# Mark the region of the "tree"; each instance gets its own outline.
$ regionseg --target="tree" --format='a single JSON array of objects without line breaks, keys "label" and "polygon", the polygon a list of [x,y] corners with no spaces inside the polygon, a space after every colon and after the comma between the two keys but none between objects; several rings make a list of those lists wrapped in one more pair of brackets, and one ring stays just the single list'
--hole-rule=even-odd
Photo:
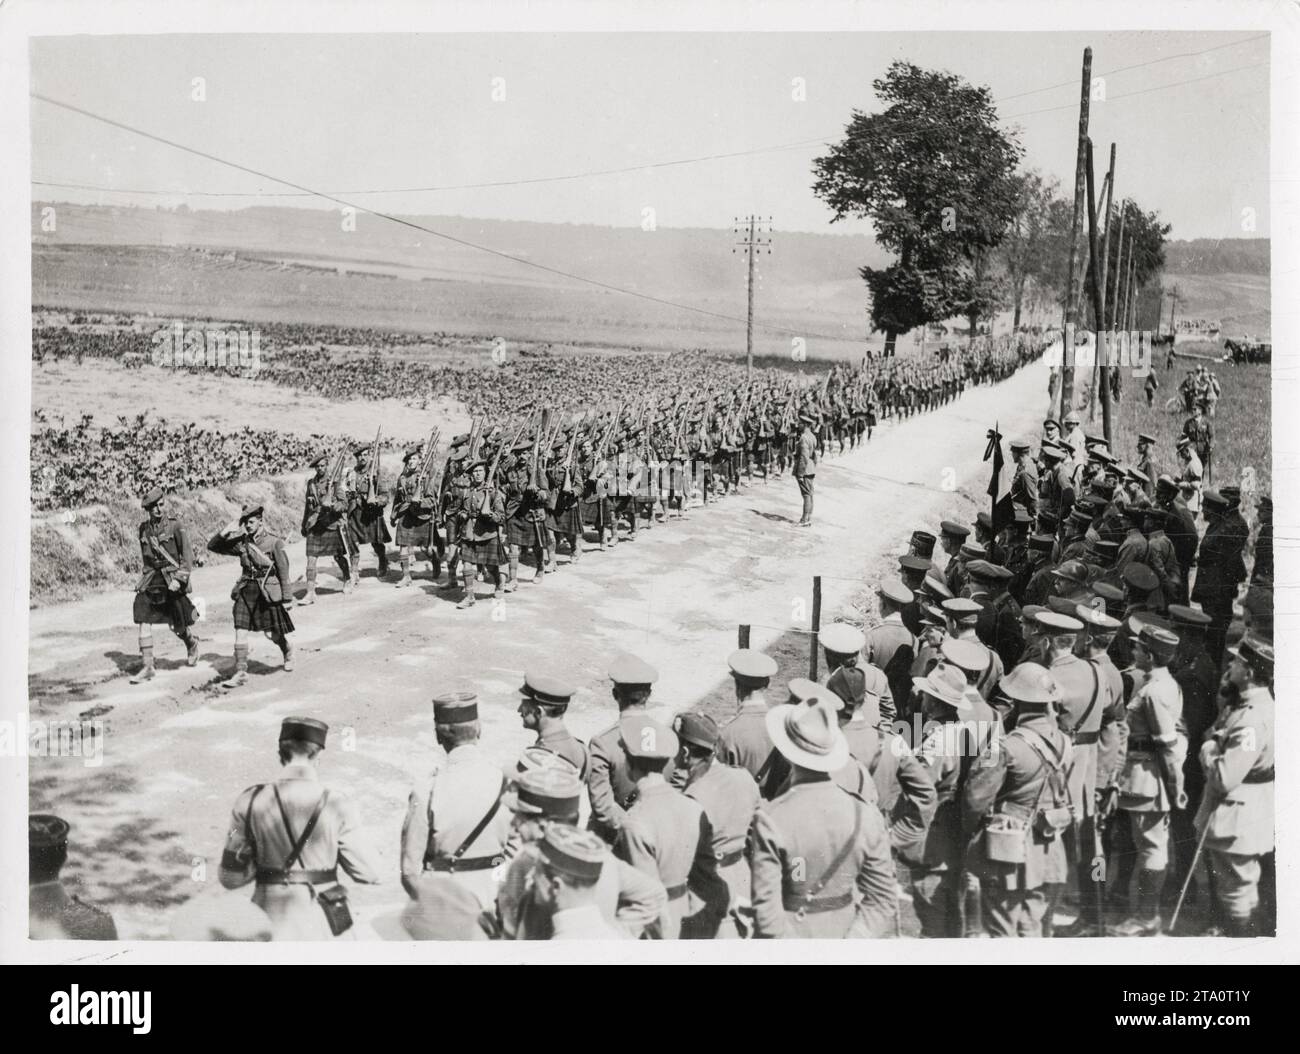
[{"label": "tree", "polygon": [[860,271],[872,294],[872,327],[886,332],[885,354],[893,354],[898,334],[921,324],[941,321],[958,311],[976,319],[987,309],[989,288],[982,275],[988,252],[1000,243],[1014,213],[1015,185],[1012,176],[1022,151],[1017,141],[999,128],[989,89],[972,87],[960,77],[896,60],[872,86],[886,109],[870,115],[854,109],[843,140],[814,162],[814,191],[834,212],[832,223],[848,216],[871,218],[878,242],[899,258],[883,270],[864,266]]},{"label": "tree", "polygon": [[[1127,283],[1127,262],[1131,250],[1133,254],[1134,290],[1139,303],[1146,305],[1141,296],[1148,283],[1162,273],[1165,263],[1165,240],[1172,228],[1170,224],[1161,222],[1158,212],[1146,212],[1132,199],[1126,198],[1117,206],[1114,222],[1118,225],[1122,209],[1124,228],[1124,265],[1123,280]],[[1115,275],[1120,265],[1118,239],[1114,239],[1110,247],[1109,275]],[[1147,310],[1138,313],[1140,317],[1137,323],[1138,329],[1155,328]],[[1120,302],[1124,301],[1125,287],[1121,285]]]},{"label": "tree", "polygon": [[1013,329],[1019,328],[1027,293],[1031,300],[1040,302],[1053,297],[1057,290],[1063,290],[1065,266],[1058,253],[1061,221],[1065,220],[1064,233],[1068,237],[1072,215],[1059,195],[1059,181],[1045,178],[1038,170],[1030,170],[1013,176],[1015,191],[1015,210],[1004,238],[997,252],[998,262],[1006,274],[1007,290],[1013,311]]}]

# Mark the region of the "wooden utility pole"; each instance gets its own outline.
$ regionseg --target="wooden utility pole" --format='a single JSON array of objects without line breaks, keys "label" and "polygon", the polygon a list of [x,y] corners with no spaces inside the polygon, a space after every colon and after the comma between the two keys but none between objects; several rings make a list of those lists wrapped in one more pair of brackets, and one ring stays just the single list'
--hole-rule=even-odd
[{"label": "wooden utility pole", "polygon": [[1120,206],[1120,221],[1116,254],[1116,263],[1114,288],[1108,299],[1108,325],[1113,330],[1117,330],[1121,321],[1118,310],[1121,290],[1121,282],[1124,272],[1125,230],[1126,212],[1125,203],[1121,201]]},{"label": "wooden utility pole", "polygon": [[[757,217],[752,215],[745,218],[748,228],[747,238],[737,244],[746,248],[748,258],[747,263],[747,331],[746,336],[747,358],[747,375],[752,377],[753,355],[753,335],[755,260],[755,253],[765,248],[770,256],[771,250],[771,217],[768,218],[768,235],[766,239],[762,239],[761,220]],[[741,221],[737,220],[737,225],[734,229],[734,233],[741,234]]]},{"label": "wooden utility pole", "polygon": [[1171,305],[1170,322],[1170,333],[1172,337],[1176,334],[1175,323],[1175,315],[1176,305],[1180,298],[1180,293],[1179,288],[1176,284],[1173,289],[1167,294],[1170,300]]},{"label": "wooden utility pole", "polygon": [[[1108,287],[1109,261],[1109,249],[1112,225],[1112,208],[1116,155],[1116,144],[1112,142],[1110,146],[1109,167],[1103,186],[1105,200],[1103,216],[1105,226],[1102,241],[1100,267],[1094,273],[1094,281],[1099,282],[1101,312],[1096,321],[1098,331],[1109,331],[1105,313]],[[1090,419],[1095,419],[1096,401],[1094,395],[1101,380],[1100,365],[1099,359],[1094,368],[1093,384],[1090,388]]]},{"label": "wooden utility pole", "polygon": [[1075,192],[1062,345],[1062,364],[1060,418],[1064,417],[1072,408],[1074,379],[1074,358],[1073,333],[1077,318],[1077,305],[1080,294],[1079,246],[1084,219],[1084,197],[1086,193],[1086,159],[1091,79],[1092,50],[1086,46],[1083,56],[1076,164]]},{"label": "wooden utility pole", "polygon": [[[1094,176],[1092,143],[1088,138],[1086,152],[1086,183],[1088,208],[1090,257],[1089,274],[1095,322],[1094,340],[1103,420],[1103,434],[1108,444],[1112,442],[1112,412],[1110,398],[1110,369],[1106,352],[1110,343],[1106,338],[1101,272],[1105,261],[1098,248],[1097,211],[1094,193]],[[1112,145],[1111,162],[1113,171],[1114,149]]]},{"label": "wooden utility pole", "polygon": [[1130,245],[1125,304],[1125,331],[1132,332],[1136,314],[1135,295],[1135,270],[1134,247],[1132,243]]}]

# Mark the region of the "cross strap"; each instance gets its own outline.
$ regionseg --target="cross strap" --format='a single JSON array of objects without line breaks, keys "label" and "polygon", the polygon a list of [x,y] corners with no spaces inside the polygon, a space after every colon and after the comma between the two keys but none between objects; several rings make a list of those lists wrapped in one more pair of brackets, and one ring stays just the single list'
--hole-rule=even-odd
[{"label": "cross strap", "polygon": [[313,831],[328,799],[329,792],[327,788],[322,795],[300,836],[295,836],[291,822],[278,790],[278,784],[272,784],[273,792],[281,817],[282,822],[291,841],[291,851],[282,866],[282,870],[287,872],[293,869]]}]

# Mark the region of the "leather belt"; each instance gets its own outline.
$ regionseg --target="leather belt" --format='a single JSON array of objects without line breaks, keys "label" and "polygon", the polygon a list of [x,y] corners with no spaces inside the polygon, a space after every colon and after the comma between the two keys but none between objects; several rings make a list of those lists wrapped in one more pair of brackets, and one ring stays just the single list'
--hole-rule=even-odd
[{"label": "leather belt", "polygon": [[672,887],[667,887],[667,896],[670,901],[678,899],[686,894],[687,890],[687,884],[683,883]]},{"label": "leather belt", "polygon": [[1090,732],[1084,732],[1076,733],[1073,741],[1076,746],[1097,744],[1101,735],[1099,730],[1095,730]]},{"label": "leather belt", "polygon": [[259,868],[256,872],[256,883],[263,885],[332,885],[338,882],[337,869],[319,870],[298,869],[287,871],[279,869]]},{"label": "leather belt", "polygon": [[731,866],[741,861],[744,857],[744,849],[742,848],[726,854],[716,854],[717,866],[723,868]]},{"label": "leather belt", "polygon": [[801,915],[821,913],[838,910],[848,906],[852,903],[852,889],[839,894],[820,897],[798,897],[791,895],[783,896],[783,905],[786,911],[794,912]]},{"label": "leather belt", "polygon": [[1263,772],[1251,772],[1246,775],[1242,782],[1245,784],[1268,784],[1274,782],[1274,771],[1271,769]]},{"label": "leather belt", "polygon": [[505,858],[503,854],[498,854],[493,856],[474,858],[463,858],[455,860],[449,857],[426,860],[424,870],[449,873],[489,870],[501,864]]},{"label": "leather belt", "polygon": [[1159,747],[1154,739],[1141,737],[1131,738],[1127,741],[1127,749],[1148,752],[1156,750]]}]

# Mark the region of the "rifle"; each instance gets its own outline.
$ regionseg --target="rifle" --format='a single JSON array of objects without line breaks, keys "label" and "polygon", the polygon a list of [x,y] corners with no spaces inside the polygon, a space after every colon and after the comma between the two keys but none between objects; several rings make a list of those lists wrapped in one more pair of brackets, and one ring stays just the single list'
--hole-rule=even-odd
[{"label": "rifle", "polygon": [[423,502],[427,502],[431,495],[437,494],[438,490],[433,481],[436,447],[440,434],[439,426],[434,426],[427,441],[424,455],[419,471],[420,488],[419,499]]},{"label": "rifle", "polygon": [[379,504],[378,489],[379,465],[379,456],[382,431],[382,425],[377,430],[376,436],[371,449],[371,456],[367,471],[367,481],[366,504]]}]

